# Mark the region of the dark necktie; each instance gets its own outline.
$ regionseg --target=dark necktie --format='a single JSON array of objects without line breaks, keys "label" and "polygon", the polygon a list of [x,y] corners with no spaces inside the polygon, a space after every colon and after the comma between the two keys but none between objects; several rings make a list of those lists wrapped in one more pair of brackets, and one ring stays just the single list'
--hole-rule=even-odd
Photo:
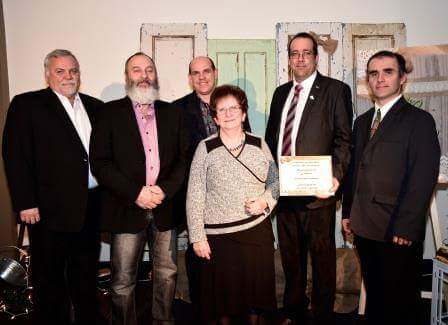
[{"label": "dark necktie", "polygon": [[380,109],[377,109],[375,117],[371,127],[370,134],[370,138],[372,138],[378,128],[381,121],[381,113]]},{"label": "dark necktie", "polygon": [[290,156],[291,152],[292,132],[294,124],[296,108],[299,98],[300,92],[303,88],[299,85],[295,85],[294,95],[287,113],[284,130],[283,136],[282,149],[282,156]]}]

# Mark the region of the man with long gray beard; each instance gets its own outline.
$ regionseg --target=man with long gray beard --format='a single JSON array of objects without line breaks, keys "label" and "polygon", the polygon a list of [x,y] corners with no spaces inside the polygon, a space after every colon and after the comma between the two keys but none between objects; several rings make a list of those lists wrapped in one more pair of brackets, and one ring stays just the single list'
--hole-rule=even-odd
[{"label": "man with long gray beard", "polygon": [[152,310],[153,324],[174,324],[172,304],[174,298],[177,269],[176,258],[176,228],[178,221],[173,212],[172,198],[179,189],[185,178],[187,166],[188,136],[180,110],[171,104],[158,100],[158,82],[156,68],[152,58],[140,52],[129,57],[125,65],[126,97],[104,104],[97,127],[93,129],[91,145],[91,158],[92,170],[99,182],[105,189],[101,215],[101,224],[104,231],[111,232],[112,296],[112,324],[136,325],[135,292],[138,264],[146,241],[151,239],[153,251],[153,289]]}]

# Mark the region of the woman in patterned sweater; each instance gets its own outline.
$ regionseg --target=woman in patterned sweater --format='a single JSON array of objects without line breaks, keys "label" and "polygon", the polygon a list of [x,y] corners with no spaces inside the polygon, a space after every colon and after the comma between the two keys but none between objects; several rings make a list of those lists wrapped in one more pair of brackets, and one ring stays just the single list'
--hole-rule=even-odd
[{"label": "woman in patterned sweater", "polygon": [[247,117],[248,108],[246,95],[240,88],[228,85],[216,87],[211,97],[211,113],[219,129],[219,133],[204,140],[198,145],[191,167],[187,198],[187,217],[189,237],[198,260],[196,273],[198,286],[198,309],[202,323],[214,323],[229,324],[233,317],[247,315],[249,324],[256,324],[260,313],[276,310],[273,234],[269,215],[276,204],[279,195],[278,172],[270,151],[263,139],[243,131],[242,123]]}]

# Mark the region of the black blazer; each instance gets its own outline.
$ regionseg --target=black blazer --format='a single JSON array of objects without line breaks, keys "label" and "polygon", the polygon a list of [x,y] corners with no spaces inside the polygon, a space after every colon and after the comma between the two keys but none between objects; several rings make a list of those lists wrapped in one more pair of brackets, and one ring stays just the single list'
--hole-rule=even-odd
[{"label": "black blazer", "polygon": [[[42,223],[48,226],[51,230],[73,232],[78,231],[83,227],[86,209],[88,189],[88,155],[69,117],[57,96],[51,89],[47,89],[21,94],[14,97],[8,111],[3,137],[3,156],[6,174],[14,210],[18,213],[22,210],[37,207],[39,208]],[[93,128],[96,121],[96,113],[102,102],[89,96],[80,93],[80,97],[87,112]]]},{"label": "black blazer", "polygon": [[[145,210],[138,207],[135,203],[141,189],[146,184],[146,170],[144,149],[131,100],[127,97],[124,98],[107,103],[102,108],[97,126],[93,129],[90,149],[92,169],[100,184],[104,187],[102,204],[101,221],[103,230],[115,233],[136,233],[148,226]],[[156,101],[155,106],[160,164],[160,169],[157,184],[164,192],[166,196],[162,203],[153,210],[155,221],[159,230],[163,231],[171,229],[177,225],[178,221],[173,212],[172,199],[185,179],[187,166],[188,136],[181,110],[171,104],[161,101]]]},{"label": "black blazer", "polygon": [[[316,78],[313,84],[302,115],[295,145],[297,155],[332,155],[333,174],[341,184],[346,172],[350,158],[349,146],[350,142],[352,118],[352,109],[351,92],[349,86],[343,82],[317,74]],[[271,104],[265,139],[276,161],[282,112],[289,93],[293,85],[292,81],[280,86],[275,90]],[[312,197],[281,197],[277,205],[278,209],[302,210],[305,206],[310,209],[324,206],[334,202],[335,197],[323,200]]]},{"label": "black blazer", "polygon": [[343,208],[343,218],[350,217],[352,229],[358,235],[372,240],[385,241],[391,240],[393,236],[398,236],[414,241],[424,241],[427,211],[432,194],[438,178],[440,158],[440,147],[433,117],[428,113],[411,105],[402,97],[390,110],[382,121],[373,137],[369,140],[370,129],[375,109],[373,108],[356,119],[354,129],[352,144],[352,156],[346,189],[344,193]]}]

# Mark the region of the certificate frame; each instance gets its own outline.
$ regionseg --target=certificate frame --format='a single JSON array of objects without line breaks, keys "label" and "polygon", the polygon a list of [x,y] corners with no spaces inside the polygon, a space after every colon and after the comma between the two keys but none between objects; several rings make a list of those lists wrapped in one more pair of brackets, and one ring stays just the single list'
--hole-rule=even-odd
[{"label": "certificate frame", "polygon": [[330,196],[335,194],[329,191],[332,187],[333,172],[332,171],[332,157],[329,155],[320,155],[318,156],[281,156],[279,160],[280,192],[280,196],[310,196],[323,195]]}]

